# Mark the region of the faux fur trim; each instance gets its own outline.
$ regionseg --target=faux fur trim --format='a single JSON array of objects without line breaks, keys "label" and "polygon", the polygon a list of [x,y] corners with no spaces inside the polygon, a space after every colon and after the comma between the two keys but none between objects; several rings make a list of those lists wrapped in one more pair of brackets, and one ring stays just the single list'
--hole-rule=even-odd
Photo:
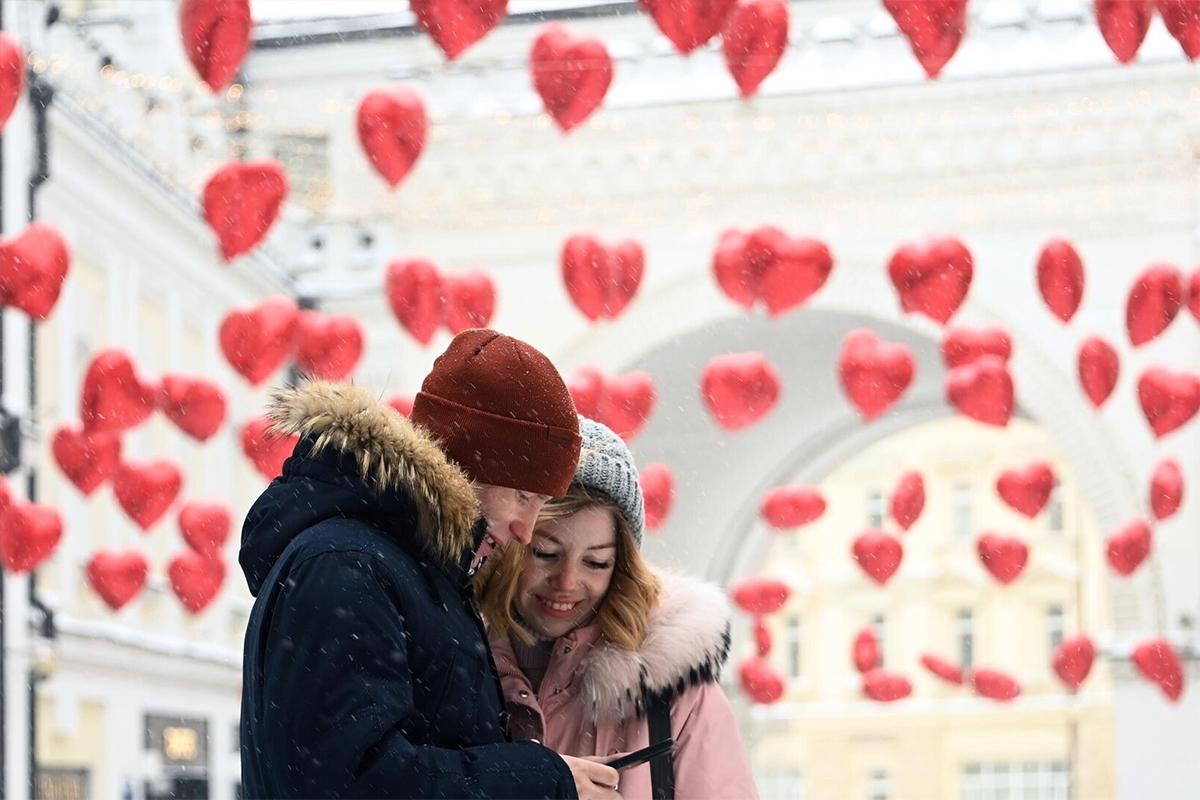
[{"label": "faux fur trim", "polygon": [[581,668],[580,698],[591,708],[593,721],[610,720],[618,722],[644,714],[647,702],[655,696],[669,702],[693,685],[716,681],[730,650],[730,606],[725,594],[718,586],[680,575],[660,572],[663,589],[658,606],[651,613],[646,637],[638,650],[630,651],[608,642],[598,645],[586,658]]},{"label": "faux fur trim", "polygon": [[279,388],[272,393],[267,411],[274,431],[294,435],[315,437],[311,453],[318,454],[327,446],[356,455],[361,476],[374,483],[380,491],[402,489],[411,492],[420,511],[419,533],[447,560],[455,563],[474,542],[472,528],[479,515],[478,502],[467,475],[441,451],[431,435],[361,387],[312,380],[296,388]]}]

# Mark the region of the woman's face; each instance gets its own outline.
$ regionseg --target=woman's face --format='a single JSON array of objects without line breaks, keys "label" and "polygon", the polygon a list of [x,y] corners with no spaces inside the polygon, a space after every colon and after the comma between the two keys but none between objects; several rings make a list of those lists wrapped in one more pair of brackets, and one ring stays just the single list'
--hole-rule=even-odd
[{"label": "woman's face", "polygon": [[604,507],[590,506],[570,516],[539,523],[534,533],[529,560],[519,579],[516,603],[521,617],[534,632],[545,637],[558,638],[590,620],[610,586],[616,558],[616,528],[613,512]]}]

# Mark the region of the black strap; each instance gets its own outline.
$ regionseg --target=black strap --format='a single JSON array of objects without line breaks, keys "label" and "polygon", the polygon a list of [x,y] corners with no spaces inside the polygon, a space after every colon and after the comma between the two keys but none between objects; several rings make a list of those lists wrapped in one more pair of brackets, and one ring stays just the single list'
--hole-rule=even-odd
[{"label": "black strap", "polygon": [[[668,752],[650,760],[653,800],[674,800],[675,791],[672,752]],[[659,697],[654,697],[648,702],[647,712],[649,740],[652,744],[671,737],[670,710],[670,703]]]}]

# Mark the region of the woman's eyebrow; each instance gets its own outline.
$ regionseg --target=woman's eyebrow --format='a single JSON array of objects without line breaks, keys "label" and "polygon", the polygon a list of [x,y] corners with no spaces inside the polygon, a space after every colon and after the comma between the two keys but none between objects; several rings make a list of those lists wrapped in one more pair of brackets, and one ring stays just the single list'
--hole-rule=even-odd
[{"label": "woman's eyebrow", "polygon": [[616,546],[614,542],[609,544],[604,544],[592,546],[588,548],[589,551],[593,550],[610,549],[615,549]]}]

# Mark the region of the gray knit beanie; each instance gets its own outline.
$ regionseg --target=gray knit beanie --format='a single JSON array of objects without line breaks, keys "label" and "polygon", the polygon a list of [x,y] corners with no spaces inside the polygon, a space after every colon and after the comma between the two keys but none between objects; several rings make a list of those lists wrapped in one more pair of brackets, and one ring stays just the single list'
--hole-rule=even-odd
[{"label": "gray knit beanie", "polygon": [[632,454],[622,439],[607,426],[580,415],[579,425],[582,442],[578,467],[572,483],[582,487],[589,492],[601,494],[614,502],[629,525],[639,549],[642,543],[644,523],[644,501],[637,470]]}]

